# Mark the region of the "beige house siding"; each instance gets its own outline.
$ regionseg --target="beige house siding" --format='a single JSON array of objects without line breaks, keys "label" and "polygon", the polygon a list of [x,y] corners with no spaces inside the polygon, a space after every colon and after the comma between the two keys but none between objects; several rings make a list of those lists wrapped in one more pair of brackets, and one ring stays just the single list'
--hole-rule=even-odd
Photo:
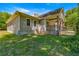
[{"label": "beige house siding", "polygon": [[42,19],[40,24],[41,26],[41,32],[44,34],[48,33],[46,31],[46,19]]},{"label": "beige house siding", "polygon": [[31,32],[32,32],[31,27],[31,18],[30,21],[30,26],[27,26],[27,18],[25,18],[21,17],[20,20],[20,34],[27,34]]},{"label": "beige house siding", "polygon": [[[20,20],[20,34],[30,34],[34,33],[34,30],[33,29],[35,28],[34,23],[35,20],[37,24],[36,25],[38,24],[38,20],[37,19],[29,18],[28,16],[26,17],[22,17],[21,15]],[[27,19],[30,19],[30,26],[27,26]]]},{"label": "beige house siding", "polygon": [[14,24],[13,23],[9,25],[7,27],[7,32],[14,33]]},{"label": "beige house siding", "polygon": [[8,32],[17,34],[18,32],[19,29],[20,31],[20,20],[18,15],[16,18],[15,16],[15,20],[11,23],[10,22],[7,26],[7,30]]}]

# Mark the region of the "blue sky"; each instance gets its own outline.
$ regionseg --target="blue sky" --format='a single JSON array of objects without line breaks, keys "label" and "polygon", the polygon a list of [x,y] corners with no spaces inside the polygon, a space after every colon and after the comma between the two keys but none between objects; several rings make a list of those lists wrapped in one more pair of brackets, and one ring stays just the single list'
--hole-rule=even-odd
[{"label": "blue sky", "polygon": [[12,14],[16,11],[18,11],[23,12],[28,14],[33,15],[33,13],[35,13],[42,14],[59,8],[64,8],[65,12],[66,11],[75,7],[77,7],[77,4],[75,3],[0,3],[0,11],[3,12],[4,12],[4,11]]}]

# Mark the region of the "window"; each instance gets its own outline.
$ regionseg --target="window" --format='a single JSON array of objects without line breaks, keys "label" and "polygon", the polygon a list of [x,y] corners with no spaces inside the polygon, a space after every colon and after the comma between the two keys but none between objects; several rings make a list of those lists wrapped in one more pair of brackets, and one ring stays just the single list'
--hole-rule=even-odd
[{"label": "window", "polygon": [[30,26],[30,19],[27,19],[27,26]]},{"label": "window", "polygon": [[36,21],[34,21],[34,26],[36,26]]}]

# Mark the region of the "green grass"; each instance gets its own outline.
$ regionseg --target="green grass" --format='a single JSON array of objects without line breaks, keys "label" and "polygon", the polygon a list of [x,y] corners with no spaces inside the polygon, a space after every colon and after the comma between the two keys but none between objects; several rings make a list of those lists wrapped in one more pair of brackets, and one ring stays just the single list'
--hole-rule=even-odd
[{"label": "green grass", "polygon": [[36,56],[56,56],[65,55],[66,56],[67,55],[72,56],[70,55],[76,56],[74,55],[79,55],[79,35],[71,36],[60,36],[46,35],[25,35],[19,36],[12,34],[7,34],[9,35],[4,35],[4,36],[0,38],[0,55],[5,56],[13,56],[11,55],[16,56],[33,56],[31,55]]}]

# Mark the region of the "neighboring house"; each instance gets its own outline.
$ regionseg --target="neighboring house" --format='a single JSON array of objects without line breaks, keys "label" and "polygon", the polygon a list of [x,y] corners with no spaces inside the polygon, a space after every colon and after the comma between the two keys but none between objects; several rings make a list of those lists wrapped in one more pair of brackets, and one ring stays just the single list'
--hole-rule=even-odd
[{"label": "neighboring house", "polygon": [[63,30],[64,24],[64,12],[63,8],[61,8],[54,11],[51,11],[45,14],[41,15],[37,17],[28,15],[21,12],[16,11],[8,20],[7,23],[7,31],[18,35],[29,34],[33,34],[31,33],[38,34],[49,34],[60,35],[61,31]]}]

